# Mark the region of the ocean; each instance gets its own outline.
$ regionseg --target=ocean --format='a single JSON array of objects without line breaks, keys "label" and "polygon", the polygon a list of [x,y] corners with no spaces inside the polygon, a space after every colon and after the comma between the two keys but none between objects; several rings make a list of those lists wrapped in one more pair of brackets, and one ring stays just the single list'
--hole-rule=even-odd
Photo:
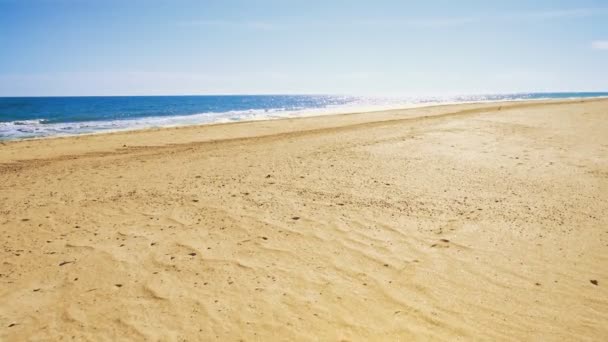
[{"label": "ocean", "polygon": [[493,101],[509,101],[543,99],[552,99],[606,97],[608,92],[584,93],[529,93],[494,95],[480,95],[433,97],[408,97],[394,98],[320,95],[237,95],[215,96],[111,96],[89,97],[0,97],[0,140],[9,140],[71,135],[111,131],[186,125],[269,119],[370,110],[421,106],[439,104]]}]

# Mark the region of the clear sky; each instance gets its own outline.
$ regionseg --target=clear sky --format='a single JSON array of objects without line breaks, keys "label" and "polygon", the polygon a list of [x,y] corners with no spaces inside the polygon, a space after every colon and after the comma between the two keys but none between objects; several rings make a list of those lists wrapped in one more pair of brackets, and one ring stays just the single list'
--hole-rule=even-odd
[{"label": "clear sky", "polygon": [[248,1],[224,1],[50,0],[0,0],[0,96],[54,95],[104,95],[309,93],[399,95],[549,91],[608,91],[608,1],[511,0],[507,1],[371,1],[290,1],[286,0]]}]

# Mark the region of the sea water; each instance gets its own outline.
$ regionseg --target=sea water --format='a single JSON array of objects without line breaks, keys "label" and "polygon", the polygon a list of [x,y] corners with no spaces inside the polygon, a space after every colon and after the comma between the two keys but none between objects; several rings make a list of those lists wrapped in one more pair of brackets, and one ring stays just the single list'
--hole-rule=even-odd
[{"label": "sea water", "polygon": [[89,97],[0,97],[0,140],[7,140],[92,133],[122,130],[252,120],[256,120],[350,112],[369,110],[411,107],[438,104],[495,101],[605,97],[608,93],[522,93],[516,94],[431,97],[395,97],[391,98],[373,97],[321,95],[237,95],[215,96],[111,96]]}]

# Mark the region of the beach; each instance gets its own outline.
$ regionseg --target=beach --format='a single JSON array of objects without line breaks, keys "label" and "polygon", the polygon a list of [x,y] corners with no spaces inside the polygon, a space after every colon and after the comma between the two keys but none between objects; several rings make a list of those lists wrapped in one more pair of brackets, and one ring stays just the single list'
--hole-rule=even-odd
[{"label": "beach", "polygon": [[387,111],[132,131],[58,138],[0,142],[0,340],[222,340],[337,340],[341,341],[456,340],[602,341],[608,336],[608,98],[447,105]]}]

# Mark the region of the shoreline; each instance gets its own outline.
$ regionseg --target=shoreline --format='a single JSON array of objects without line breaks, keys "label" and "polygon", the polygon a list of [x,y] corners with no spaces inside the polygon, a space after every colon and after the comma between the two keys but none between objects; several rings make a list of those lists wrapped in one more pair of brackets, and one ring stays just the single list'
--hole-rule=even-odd
[{"label": "shoreline", "polygon": [[[41,148],[41,153],[34,154],[35,158],[42,158],[46,155],[63,155],[101,152],[111,150],[122,150],[126,147],[142,147],[150,145],[145,141],[138,141],[138,137],[147,140],[157,137],[161,139],[154,146],[191,143],[198,142],[219,141],[227,139],[246,139],[266,135],[292,133],[300,131],[337,128],[343,125],[361,124],[403,119],[414,119],[446,114],[442,110],[466,111],[470,109],[479,110],[501,107],[510,108],[577,103],[591,103],[599,101],[608,101],[608,97],[580,99],[563,99],[516,101],[498,101],[434,105],[421,107],[361,112],[292,117],[272,119],[201,124],[167,127],[157,127],[140,129],[90,133],[64,136],[56,136],[0,141],[0,164],[13,162],[30,158],[21,154],[15,159],[16,153],[10,153],[11,146],[24,152],[33,148]],[[229,128],[234,127],[233,131],[240,127],[252,129],[250,133],[224,132],[224,128]],[[80,145],[89,141],[98,145],[87,150]],[[175,133],[183,133],[188,135],[176,138]],[[208,138],[197,133],[212,133]],[[58,149],[63,149],[67,153],[57,153]],[[72,145],[73,140],[82,144]],[[296,123],[304,123],[301,128]],[[102,142],[108,138],[111,142]],[[273,128],[277,129],[276,133]]]},{"label": "shoreline", "polygon": [[[405,107],[398,106],[383,108],[368,108],[364,107],[360,110],[356,108],[352,109],[343,108],[344,112],[337,108],[335,112],[331,109],[323,113],[317,113],[312,109],[307,110],[295,111],[296,115],[289,114],[283,117],[239,120],[234,122],[218,121],[214,121],[206,123],[180,124],[154,127],[132,128],[101,130],[97,132],[53,135],[27,138],[4,139],[0,139],[0,144],[14,142],[66,138],[104,134],[115,134],[144,131],[152,131],[157,130],[219,125],[223,125],[252,122],[281,120],[331,116],[342,115],[350,115],[374,113],[379,113],[391,111],[402,111],[423,108],[443,107],[447,106],[470,105],[496,104],[507,103],[533,103],[546,102],[565,103],[578,100],[591,101],[607,99],[608,96],[597,96],[595,97],[575,97],[555,99],[549,98],[503,100],[497,101],[493,100],[479,101],[455,102],[438,103],[420,104],[420,103]],[[187,117],[190,115],[181,115]]]}]

